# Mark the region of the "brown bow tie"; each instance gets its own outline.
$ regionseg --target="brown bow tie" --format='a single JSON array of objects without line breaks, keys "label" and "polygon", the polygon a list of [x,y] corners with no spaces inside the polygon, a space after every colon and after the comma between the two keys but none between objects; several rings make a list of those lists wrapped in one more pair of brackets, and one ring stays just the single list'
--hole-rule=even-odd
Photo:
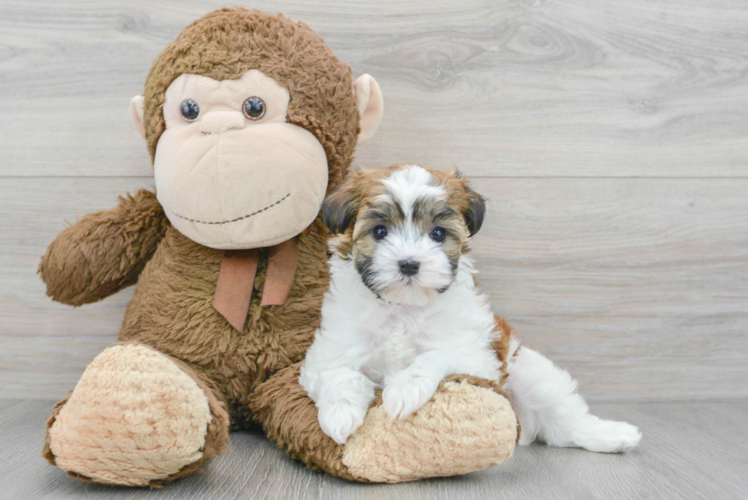
[{"label": "brown bow tie", "polygon": [[[222,260],[212,306],[238,331],[242,333],[247,317],[260,256],[259,249],[241,250],[225,251]],[[299,236],[270,248],[261,304],[263,306],[284,304],[289,296],[293,283],[299,259]]]}]

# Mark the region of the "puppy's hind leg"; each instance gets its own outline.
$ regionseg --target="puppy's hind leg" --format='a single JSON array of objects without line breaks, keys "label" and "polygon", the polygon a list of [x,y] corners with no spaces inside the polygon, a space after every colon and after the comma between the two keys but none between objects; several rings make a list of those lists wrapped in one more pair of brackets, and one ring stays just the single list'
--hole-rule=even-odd
[{"label": "puppy's hind leg", "polygon": [[589,409],[583,398],[577,391],[577,383],[568,372],[557,367],[549,360],[537,352],[526,347],[521,347],[509,369],[509,376],[505,387],[512,397],[512,401],[522,427],[520,444],[529,444],[539,439],[552,446],[565,447],[579,447],[591,451],[609,453],[624,451],[637,445],[642,435],[636,427],[628,423],[603,420],[589,413]]}]

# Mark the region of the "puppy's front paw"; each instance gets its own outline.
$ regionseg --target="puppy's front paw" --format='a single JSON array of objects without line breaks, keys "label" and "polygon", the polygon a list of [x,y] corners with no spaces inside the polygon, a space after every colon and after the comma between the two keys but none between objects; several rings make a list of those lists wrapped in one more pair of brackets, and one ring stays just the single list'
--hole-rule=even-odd
[{"label": "puppy's front paw", "polygon": [[355,432],[363,423],[368,407],[368,405],[357,404],[345,399],[341,399],[335,401],[324,403],[318,405],[318,417],[321,428],[323,432],[334,440],[337,444],[345,444],[347,438]]},{"label": "puppy's front paw", "polygon": [[407,418],[429,401],[434,394],[440,382],[429,377],[417,376],[412,376],[408,377],[399,377],[385,388],[382,394],[382,404],[392,420],[397,419],[403,420]]}]

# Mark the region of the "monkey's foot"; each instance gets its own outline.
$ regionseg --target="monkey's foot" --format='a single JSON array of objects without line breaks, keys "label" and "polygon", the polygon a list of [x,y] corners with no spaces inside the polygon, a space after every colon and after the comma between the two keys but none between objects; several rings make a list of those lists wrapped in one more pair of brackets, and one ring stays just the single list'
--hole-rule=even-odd
[{"label": "monkey's foot", "polygon": [[474,377],[456,376],[442,383],[433,398],[410,417],[404,420],[392,420],[378,399],[369,411],[363,425],[346,443],[341,460],[350,474],[375,482],[400,482],[424,478],[464,474],[500,464],[512,456],[517,440],[519,431],[516,417],[509,401],[491,382]]},{"label": "monkey's foot", "polygon": [[267,434],[293,457],[304,461],[309,467],[322,470],[346,479],[365,482],[400,482],[432,477],[465,474],[500,464],[511,457],[516,446],[519,430],[516,416],[505,393],[498,384],[477,377],[453,376],[442,382],[432,399],[407,419],[392,421],[382,405],[381,396],[373,402],[361,427],[342,445],[338,445],[320,429],[315,405],[298,383],[300,363],[279,372],[259,387],[250,399],[251,411],[262,424]]},{"label": "monkey's foot", "polygon": [[225,449],[228,432],[228,417],[222,405],[208,387],[189,374],[189,370],[163,354],[142,345],[124,344],[111,347],[100,353],[88,367],[71,395],[57,405],[49,421],[44,456],[72,476],[84,480],[108,484],[136,486],[157,485],[188,474]]}]

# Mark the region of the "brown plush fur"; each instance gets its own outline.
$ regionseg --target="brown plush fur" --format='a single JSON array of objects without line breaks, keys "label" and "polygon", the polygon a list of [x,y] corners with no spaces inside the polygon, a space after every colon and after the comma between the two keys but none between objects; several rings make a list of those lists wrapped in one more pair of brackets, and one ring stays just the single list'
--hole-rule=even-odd
[{"label": "brown plush fur", "polygon": [[288,452],[291,457],[305,462],[307,466],[315,470],[321,470],[343,478],[362,480],[350,475],[341,460],[344,446],[336,443],[320,429],[317,414],[317,409],[313,401],[307,396],[305,391],[298,383],[301,363],[297,363],[283,370],[260,386],[256,392],[250,397],[249,404],[257,419],[263,422],[263,428],[267,435]]},{"label": "brown plush fur", "polygon": [[[185,371],[201,381],[211,402],[220,400],[230,414],[231,428],[243,428],[253,420],[246,401],[255,388],[278,370],[301,360],[318,325],[322,296],[328,285],[327,255],[323,225],[317,220],[308,234],[301,236],[299,264],[290,297],[283,306],[260,307],[260,293],[254,293],[244,331],[238,332],[211,306],[223,253],[192,242],[170,226],[153,192],[142,191],[121,201],[116,209],[87,216],[61,233],[50,246],[39,269],[51,297],[63,303],[79,305],[99,300],[137,281],[138,287],[125,315],[119,340],[144,344],[180,361]],[[189,25],[153,64],[144,92],[146,137],[152,157],[165,126],[162,111],[165,92],[170,83],[182,73],[197,74],[220,80],[240,78],[248,69],[259,69],[288,89],[291,96],[287,121],[313,133],[327,151],[330,190],[348,173],[358,132],[358,112],[354,103],[351,69],[336,58],[319,37],[306,26],[275,15],[238,8],[215,11]],[[215,419],[206,441],[205,460],[222,452],[229,427],[228,419]],[[266,261],[262,262],[255,281],[255,289],[263,290]],[[204,460],[184,468],[175,478],[199,467]],[[43,454],[54,464],[48,445]]]},{"label": "brown plush fur", "polygon": [[120,202],[116,209],[89,214],[73,225],[61,232],[49,247],[39,266],[39,272],[47,287],[47,294],[55,300],[67,304],[77,306],[98,301],[136,282],[146,263],[153,255],[169,224],[168,220],[154,193],[146,190],[141,190],[132,195],[120,198]]},{"label": "brown plush fur", "polygon": [[[258,422],[295,457],[343,478],[365,480],[348,474],[340,459],[340,448],[319,433],[313,404],[298,384],[298,367],[319,323],[322,298],[328,284],[326,229],[318,217],[307,234],[300,236],[300,258],[291,294],[284,305],[260,307],[261,293],[254,293],[243,332],[236,331],[212,306],[223,252],[204,247],[186,238],[170,226],[153,193],[142,191],[121,200],[116,209],[87,216],[61,233],[49,247],[39,269],[51,297],[63,303],[79,305],[99,300],[137,281],[137,287],[122,324],[119,342],[142,344],[167,355],[202,388],[208,398],[213,418],[207,433],[203,458],[164,480],[151,482],[154,487],[197,470],[203,462],[226,450],[228,431]],[[247,69],[259,69],[289,90],[291,97],[287,120],[312,132],[325,148],[330,170],[328,190],[335,188],[342,180],[350,165],[358,131],[358,115],[352,93],[351,70],[331,54],[320,38],[304,25],[278,16],[241,9],[226,9],[209,14],[189,26],[155,61],[145,88],[145,118],[146,136],[152,157],[164,127],[162,108],[166,87],[182,73],[200,74],[218,80],[239,78]],[[263,256],[254,283],[255,291],[264,289],[267,249],[260,249]],[[42,454],[54,465],[48,437]],[[47,428],[67,401],[63,399],[55,408]]]},{"label": "brown plush fur", "polygon": [[[322,296],[328,285],[324,236],[321,224],[315,222],[309,234],[300,238],[300,256],[296,277],[289,298],[283,306],[260,306],[261,293],[253,294],[244,331],[238,332],[213,308],[212,303],[223,253],[197,244],[170,228],[154,256],[142,272],[133,298],[128,306],[120,334],[120,338],[143,343],[183,361],[215,383],[230,407],[233,426],[237,428],[246,426],[252,417],[246,413],[246,399],[256,386],[278,370],[301,360],[313,337],[314,331],[318,327]],[[255,282],[255,290],[263,290],[267,260],[262,260]]]}]

